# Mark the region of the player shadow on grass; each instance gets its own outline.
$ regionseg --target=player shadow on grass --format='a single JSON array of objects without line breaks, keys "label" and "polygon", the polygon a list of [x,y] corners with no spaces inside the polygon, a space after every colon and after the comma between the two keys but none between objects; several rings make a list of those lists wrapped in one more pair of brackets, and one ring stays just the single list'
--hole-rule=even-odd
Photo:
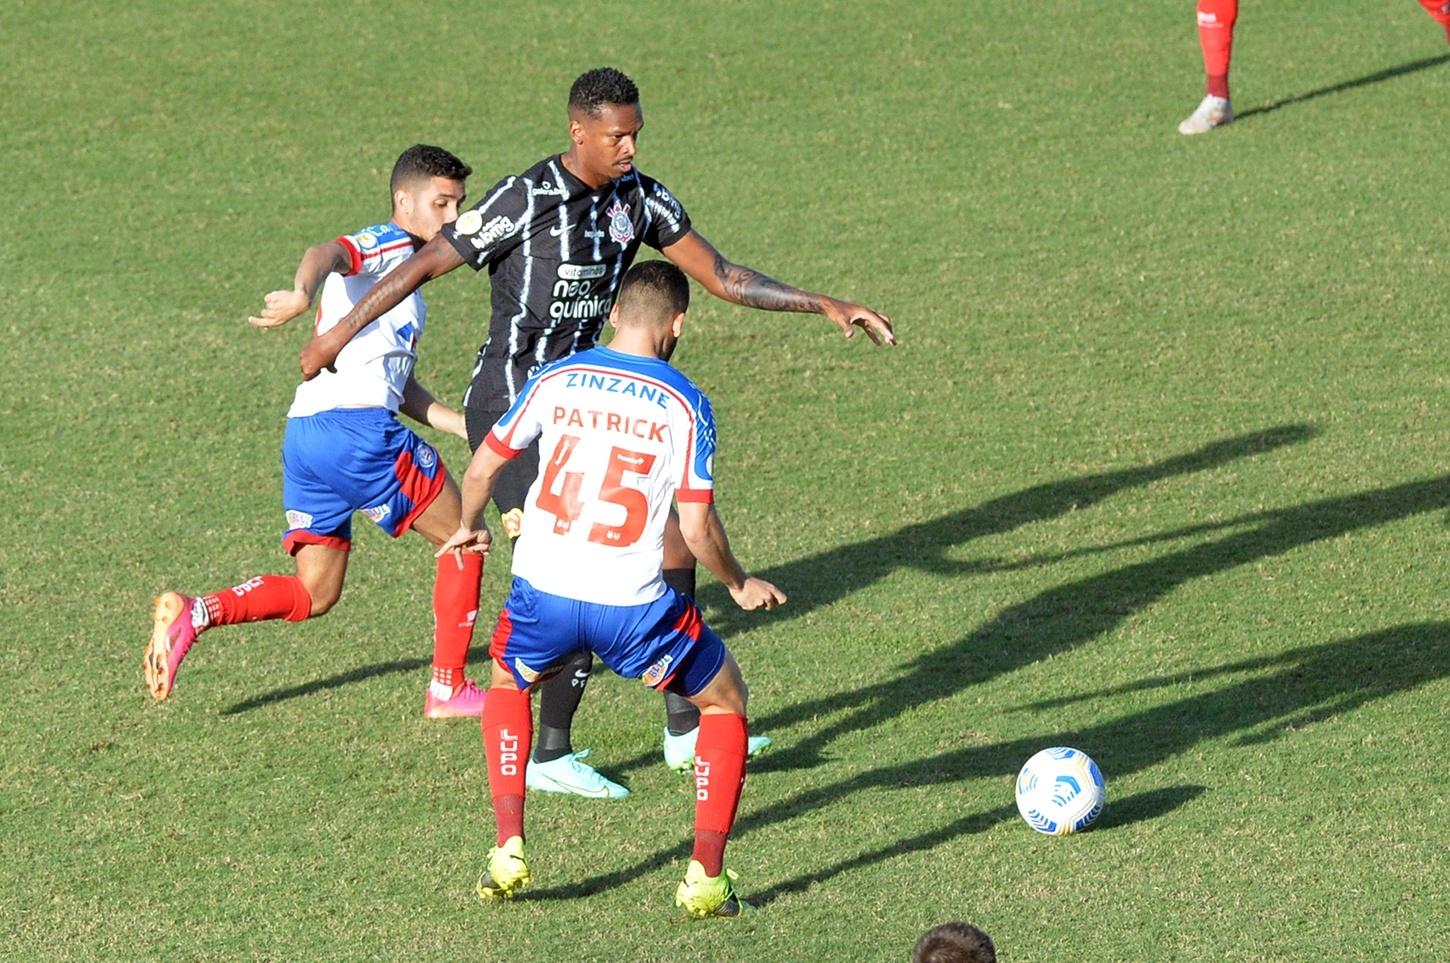
[{"label": "player shadow on grass", "polygon": [[[778,829],[791,819],[810,816],[859,792],[947,786],[985,777],[999,779],[1003,796],[1010,794],[1010,780],[1024,760],[1045,745],[1069,744],[1091,751],[1110,781],[1168,762],[1203,743],[1236,735],[1230,746],[1245,747],[1279,738],[1295,730],[1322,723],[1372,702],[1450,676],[1450,621],[1411,624],[1273,655],[1144,680],[1127,686],[1014,707],[1006,711],[1048,711],[1076,701],[1113,700],[1127,693],[1181,686],[1197,686],[1214,679],[1247,676],[1222,687],[1084,728],[1053,730],[1007,742],[949,750],[930,757],[879,767],[827,785],[805,789],[786,799],[742,813],[731,836],[737,841],[762,828]],[[882,861],[907,853],[926,851],[1016,817],[1014,805],[1008,804],[973,813],[925,832],[888,843],[746,893],[757,907],[856,869],[870,867],[878,873]],[[1111,801],[1096,833],[1159,816],[1193,801],[1206,789],[1197,785],[1177,785]],[[613,872],[534,892],[532,899],[575,898],[623,884],[641,875],[677,863],[690,853],[689,842],[685,842]],[[1314,815],[1306,812],[1296,817],[1296,829]]]},{"label": "player shadow on grass", "polygon": [[1275,111],[1284,107],[1374,84],[1450,62],[1450,54],[1442,54],[1437,56],[1424,58],[1388,68],[1360,77],[1316,89],[1300,94],[1252,107],[1236,114],[1236,122],[1241,122],[1254,116]]},{"label": "player shadow on grass", "polygon": [[[755,573],[783,587],[791,596],[790,603],[771,615],[773,621],[796,618],[857,592],[906,568],[937,575],[960,575],[983,569],[980,563],[953,560],[948,554],[969,541],[1008,533],[1023,526],[1083,510],[1125,491],[1175,477],[1217,468],[1230,462],[1311,440],[1319,431],[1311,425],[1289,424],[1211,442],[1195,450],[1146,465],[1081,476],[1038,485],[987,501],[977,506],[906,527],[891,534],[833,548],[822,553]],[[711,584],[702,598],[711,609],[710,623],[726,638],[751,628],[760,615],[738,611],[719,585]]]},{"label": "player shadow on grass", "polygon": [[1230,530],[1232,534],[1051,588],[1023,602],[1009,606],[964,639],[919,656],[898,676],[856,689],[802,702],[752,721],[764,732],[847,710],[842,717],[805,738],[768,755],[752,768],[757,772],[818,766],[823,760],[822,750],[837,738],[880,726],[919,706],[953,696],[969,687],[1057,653],[1068,652],[1111,631],[1129,616],[1152,605],[1187,582],[1220,573],[1317,542],[1450,507],[1450,475],[1372,491],[1240,516],[1223,522],[1192,526],[1156,535],[1142,541],[1175,540],[1213,530]]},{"label": "player shadow on grass", "polygon": [[[301,698],[331,689],[385,675],[412,672],[426,668],[432,663],[428,656],[377,663],[356,667],[339,673],[292,686],[271,690],[243,700],[220,711],[221,716],[236,715],[261,708],[270,704],[296,698]],[[476,644],[470,650],[467,661],[469,666],[489,661],[487,644],[480,646]]]}]

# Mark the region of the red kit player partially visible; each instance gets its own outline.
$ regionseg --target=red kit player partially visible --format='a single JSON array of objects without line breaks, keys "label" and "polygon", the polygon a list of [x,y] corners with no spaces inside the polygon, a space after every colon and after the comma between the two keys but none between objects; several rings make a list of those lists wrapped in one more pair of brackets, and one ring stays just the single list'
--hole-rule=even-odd
[{"label": "red kit player partially visible", "polygon": [[[1234,28],[1238,11],[1238,0],[1200,0],[1197,4],[1197,21],[1206,77],[1206,95],[1194,112],[1178,125],[1179,132],[1186,135],[1205,133],[1234,120],[1228,82]],[[1417,0],[1420,4],[1445,30],[1450,40],[1450,3],[1445,0]]]}]

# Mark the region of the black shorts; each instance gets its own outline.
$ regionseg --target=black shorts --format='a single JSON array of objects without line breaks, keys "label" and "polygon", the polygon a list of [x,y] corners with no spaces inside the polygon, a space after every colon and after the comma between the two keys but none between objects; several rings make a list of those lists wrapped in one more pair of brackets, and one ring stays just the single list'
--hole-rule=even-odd
[{"label": "black shorts", "polygon": [[[516,509],[522,510],[528,490],[538,473],[539,463],[538,445],[535,441],[520,455],[506,463],[495,485],[493,500],[501,514]],[[490,410],[465,407],[464,412],[470,449],[474,451],[483,443],[484,437],[497,421],[506,413],[506,409]]]}]

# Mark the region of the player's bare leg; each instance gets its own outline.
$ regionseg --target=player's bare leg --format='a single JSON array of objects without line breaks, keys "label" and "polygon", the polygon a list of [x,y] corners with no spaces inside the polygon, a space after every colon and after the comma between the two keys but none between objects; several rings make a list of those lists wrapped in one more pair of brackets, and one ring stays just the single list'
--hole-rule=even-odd
[{"label": "player's bare leg", "polygon": [[[465,678],[464,672],[477,616],[484,559],[479,554],[465,553],[460,557],[450,554],[437,559],[433,595],[434,631],[435,635],[431,679],[425,698],[424,716],[431,719],[478,717],[483,710],[483,694],[472,680]],[[435,546],[441,545],[456,529],[461,507],[459,489],[445,468],[444,484],[434,499],[413,523],[413,529]]]},{"label": "player's bare leg", "polygon": [[532,715],[529,692],[520,690],[512,674],[494,661],[491,683],[482,712],[482,735],[487,762],[489,790],[496,819],[496,845],[489,851],[487,865],[476,886],[477,897],[486,901],[511,897],[530,881],[530,871],[524,855],[524,820],[525,781],[532,735]]},{"label": "player's bare leg", "polygon": [[221,625],[276,619],[296,622],[324,614],[339,598],[344,580],[348,553],[344,549],[318,544],[303,544],[296,550],[297,575],[259,575],[233,587],[193,598],[175,591],[164,592],[156,599],[152,634],[143,656],[143,670],[149,691],[158,702],[170,697],[182,661],[202,632]]},{"label": "player's bare leg", "polygon": [[[663,752],[666,765],[677,772],[688,773],[692,768],[700,722],[700,711],[692,701],[677,693],[667,690],[664,694],[667,718],[663,738]],[[677,511],[671,509],[665,529],[663,575],[664,581],[678,592],[693,599],[696,593],[696,562],[681,533]],[[748,752],[752,757],[771,744],[770,737],[763,735],[749,737]]]},{"label": "player's bare leg", "polygon": [[724,849],[735,818],[744,782],[748,740],[747,689],[735,659],[727,650],[721,669],[701,691],[687,698],[700,710],[701,720],[693,769],[696,798],[695,843],[687,874],[676,890],[676,903],[696,918],[736,916],[749,907],[734,892],[733,882],[735,875],[724,867]]}]

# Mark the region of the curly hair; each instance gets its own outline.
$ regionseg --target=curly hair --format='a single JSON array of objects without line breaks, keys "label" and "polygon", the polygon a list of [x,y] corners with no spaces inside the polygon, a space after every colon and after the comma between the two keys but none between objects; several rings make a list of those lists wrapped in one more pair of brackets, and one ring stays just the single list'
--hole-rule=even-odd
[{"label": "curly hair", "polygon": [[633,81],[621,71],[611,67],[602,67],[587,71],[578,77],[571,86],[568,106],[571,111],[580,111],[596,117],[603,105],[631,105],[639,103],[639,91]]},{"label": "curly hair", "polygon": [[394,192],[406,185],[436,176],[454,180],[463,181],[472,173],[472,169],[455,155],[440,147],[416,143],[402,153],[395,164],[390,178],[390,192]]}]

